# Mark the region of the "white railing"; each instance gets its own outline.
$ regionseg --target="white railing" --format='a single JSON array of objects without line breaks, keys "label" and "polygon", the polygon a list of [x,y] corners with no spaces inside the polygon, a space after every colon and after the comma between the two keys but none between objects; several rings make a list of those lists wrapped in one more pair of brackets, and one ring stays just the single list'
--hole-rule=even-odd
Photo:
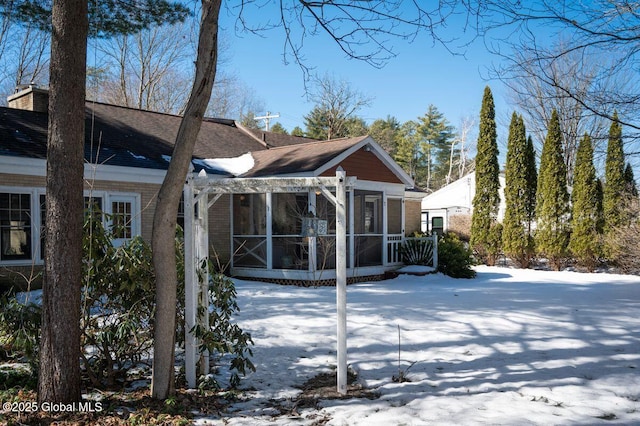
[{"label": "white railing", "polygon": [[[395,251],[394,260],[410,264],[422,264],[431,266],[437,269],[438,263],[438,235],[434,233],[434,235],[427,237],[412,237],[404,238],[398,243],[395,239],[388,242],[393,244]],[[388,257],[391,257],[391,247],[389,246]]]}]

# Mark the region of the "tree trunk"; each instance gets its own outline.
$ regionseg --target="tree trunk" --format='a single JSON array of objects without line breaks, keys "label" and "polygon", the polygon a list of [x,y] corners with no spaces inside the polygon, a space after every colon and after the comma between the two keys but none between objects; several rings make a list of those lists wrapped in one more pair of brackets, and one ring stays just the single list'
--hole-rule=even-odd
[{"label": "tree trunk", "polygon": [[177,136],[172,158],[166,175],[159,192],[154,218],[152,239],[153,259],[156,278],[156,310],[154,338],[154,355],[151,390],[152,398],[165,399],[174,392],[174,355],[176,324],[176,293],[177,277],[174,240],[179,201],[191,161],[193,150],[210,97],[214,81],[217,61],[217,45],[218,19],[221,0],[203,0],[201,21],[194,83]]},{"label": "tree trunk", "polygon": [[82,247],[84,131],[85,94],[88,17],[86,0],[57,0],[53,2],[50,79],[49,121],[46,187],[46,223],[45,278],[43,288],[42,313],[42,331],[40,351],[39,389],[38,398],[40,402],[54,402],[67,403],[77,401],[81,399],[80,358],[80,308]]}]

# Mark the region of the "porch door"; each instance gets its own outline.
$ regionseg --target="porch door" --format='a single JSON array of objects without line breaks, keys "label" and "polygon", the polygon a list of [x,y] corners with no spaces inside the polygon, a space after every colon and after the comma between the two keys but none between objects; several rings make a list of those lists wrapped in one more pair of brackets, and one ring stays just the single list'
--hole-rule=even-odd
[{"label": "porch door", "polygon": [[382,192],[372,191],[356,190],[354,194],[354,233],[355,267],[374,266],[382,265],[383,241],[384,234],[383,225],[383,196]]}]

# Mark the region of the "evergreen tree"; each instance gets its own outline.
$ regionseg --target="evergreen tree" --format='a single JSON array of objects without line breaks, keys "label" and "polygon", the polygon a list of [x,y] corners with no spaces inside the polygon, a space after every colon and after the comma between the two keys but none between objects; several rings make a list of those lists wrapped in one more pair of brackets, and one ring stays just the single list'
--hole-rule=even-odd
[{"label": "evergreen tree", "polygon": [[420,136],[418,130],[418,125],[415,121],[409,120],[402,125],[398,132],[396,144],[396,150],[393,158],[414,180],[416,184],[421,188],[424,183],[422,173],[418,174],[424,170],[421,166],[422,156],[420,150]]},{"label": "evergreen tree", "polygon": [[505,195],[506,207],[502,235],[502,246],[505,254],[522,267],[528,267],[533,249],[530,244],[528,220],[529,216],[527,201],[528,176],[529,170],[527,162],[528,146],[523,119],[514,112],[510,124],[507,151],[505,174]]},{"label": "evergreen tree", "polygon": [[284,127],[280,122],[275,122],[272,127],[271,125],[270,131],[274,133],[283,134],[287,135],[288,133],[286,129]]},{"label": "evergreen tree", "polygon": [[369,134],[389,155],[394,156],[396,151],[398,140],[398,136],[400,132],[400,124],[396,118],[388,115],[386,119],[378,119],[373,122],[369,128]]},{"label": "evergreen tree", "polygon": [[616,228],[623,225],[624,219],[625,184],[624,170],[625,164],[622,140],[622,131],[620,123],[617,120],[617,113],[614,112],[613,121],[610,127],[605,166],[605,179],[603,197],[604,229],[605,237],[605,255],[610,256],[612,247],[612,235]]},{"label": "evergreen tree", "polygon": [[536,208],[537,223],[536,242],[539,254],[546,256],[553,267],[558,270],[567,251],[569,227],[569,197],[566,184],[566,169],[562,149],[562,138],[557,111],[553,110],[548,132],[543,146],[538,181]]},{"label": "evergreen tree", "polygon": [[595,266],[600,255],[600,235],[598,230],[601,214],[599,210],[598,193],[598,186],[595,168],[593,162],[593,149],[591,139],[586,133],[579,143],[576,157],[573,187],[571,198],[572,203],[571,226],[571,233],[569,248],[576,260],[591,271]]},{"label": "evergreen tree", "polygon": [[297,126],[292,129],[291,134],[292,136],[303,137],[304,135],[304,131],[298,126]]},{"label": "evergreen tree", "polygon": [[524,195],[525,200],[527,227],[529,239],[532,240],[532,224],[535,220],[536,199],[537,187],[537,182],[538,178],[536,168],[536,162],[535,151],[532,139],[530,135],[527,140],[527,145],[525,154],[526,174],[526,183]]},{"label": "evergreen tree", "polygon": [[638,197],[638,192],[636,184],[633,170],[630,163],[627,162],[624,172],[624,178],[626,185],[626,192],[628,196],[633,197]]},{"label": "evergreen tree", "polygon": [[604,233],[604,219],[603,202],[604,192],[602,180],[598,177],[596,180],[596,199],[598,215],[597,228],[598,233],[601,235]]},{"label": "evergreen tree", "polygon": [[499,193],[499,172],[497,138],[494,101],[490,88],[487,86],[484,91],[480,115],[479,136],[478,136],[475,174],[476,190],[473,202],[473,208],[470,244],[481,259],[489,264],[493,264],[496,260],[487,255],[494,251],[490,249],[491,235],[491,229],[496,223],[500,200]]},{"label": "evergreen tree", "polygon": [[450,163],[458,161],[461,153],[454,151],[453,159],[451,156],[451,150],[453,142],[454,129],[448,122],[442,113],[433,105],[429,105],[426,113],[422,116],[418,117],[419,123],[418,130],[422,138],[420,145],[420,149],[422,156],[423,167],[425,168],[426,178],[424,185],[427,190],[433,189],[434,190],[438,189],[444,185],[450,168]]}]

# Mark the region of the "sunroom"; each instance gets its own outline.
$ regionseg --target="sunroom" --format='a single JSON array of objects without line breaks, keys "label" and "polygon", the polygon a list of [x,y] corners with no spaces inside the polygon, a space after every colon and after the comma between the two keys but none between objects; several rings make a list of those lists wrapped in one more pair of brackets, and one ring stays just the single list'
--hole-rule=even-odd
[{"label": "sunroom", "polygon": [[[233,194],[232,199],[232,275],[248,277],[310,281],[335,280],[336,214],[335,206],[318,188],[303,192],[278,192]],[[397,248],[403,237],[403,222],[404,214],[402,194],[395,194],[388,189],[382,191],[359,189],[357,183],[355,187],[348,190],[346,208],[347,266],[350,276],[373,276],[383,274],[386,269],[399,264]]]},{"label": "sunroom", "polygon": [[328,284],[335,282],[337,225],[336,221],[335,188],[328,183],[338,167],[344,170],[350,182],[346,189],[345,210],[346,246],[345,257],[348,277],[352,280],[378,278],[401,263],[398,251],[405,234],[405,190],[413,186],[413,182],[370,137],[333,141],[270,149],[266,151],[253,153],[255,162],[248,173],[232,178],[218,178],[212,175],[195,179],[195,192],[208,193],[209,206],[214,205],[220,194],[228,194],[230,214],[229,235],[230,247],[230,273],[234,276],[289,283],[293,282],[310,285]]}]

